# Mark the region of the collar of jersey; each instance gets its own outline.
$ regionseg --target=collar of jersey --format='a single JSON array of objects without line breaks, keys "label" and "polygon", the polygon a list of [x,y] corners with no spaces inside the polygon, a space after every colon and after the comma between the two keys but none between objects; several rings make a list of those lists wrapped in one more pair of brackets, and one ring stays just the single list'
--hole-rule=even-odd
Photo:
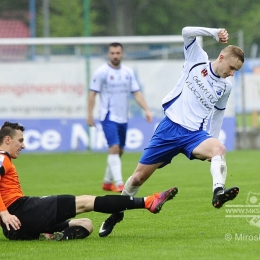
[{"label": "collar of jersey", "polygon": [[7,155],[11,160],[11,157],[9,153],[5,151],[1,150],[0,149],[0,154],[4,154]]},{"label": "collar of jersey", "polygon": [[108,66],[113,69],[117,70],[121,69],[121,65],[119,68],[116,68],[112,66],[108,63],[107,64]]},{"label": "collar of jersey", "polygon": [[209,64],[210,70],[213,75],[218,78],[220,78],[220,76],[216,75],[214,71],[213,72],[212,63],[210,61]]}]

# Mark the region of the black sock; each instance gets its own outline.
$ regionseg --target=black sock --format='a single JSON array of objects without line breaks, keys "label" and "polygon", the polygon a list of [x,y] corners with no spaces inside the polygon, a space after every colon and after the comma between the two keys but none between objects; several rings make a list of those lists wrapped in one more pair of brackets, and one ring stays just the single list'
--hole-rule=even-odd
[{"label": "black sock", "polygon": [[121,195],[107,195],[105,196],[100,196],[96,197],[94,204],[94,211],[104,213],[115,213],[120,212],[126,210],[142,208],[144,208],[144,199],[142,198],[137,198]]},{"label": "black sock", "polygon": [[78,239],[82,239],[87,237],[90,234],[88,230],[85,228],[81,226],[72,226],[63,230],[62,232],[64,235],[64,240]]}]

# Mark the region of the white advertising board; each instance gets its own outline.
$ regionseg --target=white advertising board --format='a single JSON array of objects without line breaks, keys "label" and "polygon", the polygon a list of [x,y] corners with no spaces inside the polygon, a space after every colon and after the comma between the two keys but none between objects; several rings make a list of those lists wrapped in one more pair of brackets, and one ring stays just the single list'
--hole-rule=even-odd
[{"label": "white advertising board", "polygon": [[48,118],[82,118],[86,116],[86,69],[84,60],[78,60],[74,62],[40,62],[4,63],[0,64],[0,118]]}]

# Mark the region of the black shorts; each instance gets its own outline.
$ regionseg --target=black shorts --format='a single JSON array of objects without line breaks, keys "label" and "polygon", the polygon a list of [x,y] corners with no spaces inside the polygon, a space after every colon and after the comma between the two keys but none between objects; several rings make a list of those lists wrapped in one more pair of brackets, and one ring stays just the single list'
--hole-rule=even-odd
[{"label": "black shorts", "polygon": [[19,230],[14,230],[11,226],[9,231],[7,230],[6,225],[2,222],[3,233],[8,239],[13,240],[31,240],[39,238],[39,234],[44,232],[51,233],[57,231],[61,231],[68,226],[68,220],[76,216],[76,207],[75,196],[69,195],[59,195],[55,196],[33,197],[22,197],[18,199],[8,207],[9,213],[17,216],[21,223],[21,226]]}]

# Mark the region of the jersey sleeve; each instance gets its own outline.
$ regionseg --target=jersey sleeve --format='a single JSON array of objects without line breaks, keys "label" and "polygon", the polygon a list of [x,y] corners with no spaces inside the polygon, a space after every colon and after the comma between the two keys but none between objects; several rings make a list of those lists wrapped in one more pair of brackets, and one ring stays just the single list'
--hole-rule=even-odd
[{"label": "jersey sleeve", "polygon": [[182,31],[182,34],[184,42],[184,50],[185,60],[189,60],[195,62],[199,61],[200,60],[205,61],[208,59],[208,55],[206,53],[201,47],[197,41],[196,38],[198,36],[209,36],[213,37],[216,41],[219,41],[218,33],[219,33],[221,29],[215,29],[203,27],[184,27]]},{"label": "jersey sleeve", "polygon": [[7,209],[2,199],[1,193],[0,195],[0,212],[3,211],[7,210]]},{"label": "jersey sleeve", "polygon": [[100,67],[100,68],[96,70],[91,80],[90,86],[90,90],[97,92],[100,92],[102,87],[102,85],[105,79],[105,74],[103,70],[103,67]]},{"label": "jersey sleeve", "polygon": [[218,110],[215,108],[214,107],[210,123],[210,128],[209,132],[213,137],[218,138],[219,134],[220,131],[222,126],[224,115],[225,110]]},{"label": "jersey sleeve", "polygon": [[[11,165],[11,161],[6,155],[0,154],[0,184],[1,186],[1,182],[4,175],[9,169],[10,171]],[[0,212],[5,210],[7,209],[3,201],[1,194],[1,191],[0,194]]]},{"label": "jersey sleeve", "polygon": [[230,85],[221,98],[216,102],[215,107],[218,110],[225,110],[228,100],[229,97],[231,92],[232,85]]},{"label": "jersey sleeve", "polygon": [[0,179],[1,181],[1,177],[4,176],[5,172],[4,162],[5,156],[0,154]]},{"label": "jersey sleeve", "polygon": [[225,110],[228,99],[231,92],[231,87],[230,85],[230,89],[224,93],[224,94],[221,99],[220,98],[216,104],[215,104],[212,115],[210,125],[210,133],[213,137],[218,138],[219,134],[220,131],[222,126]]},{"label": "jersey sleeve", "polygon": [[130,84],[131,92],[133,93],[139,91],[140,91],[140,87],[137,81],[135,74],[133,70],[129,68],[129,72],[131,79],[131,86]]}]

